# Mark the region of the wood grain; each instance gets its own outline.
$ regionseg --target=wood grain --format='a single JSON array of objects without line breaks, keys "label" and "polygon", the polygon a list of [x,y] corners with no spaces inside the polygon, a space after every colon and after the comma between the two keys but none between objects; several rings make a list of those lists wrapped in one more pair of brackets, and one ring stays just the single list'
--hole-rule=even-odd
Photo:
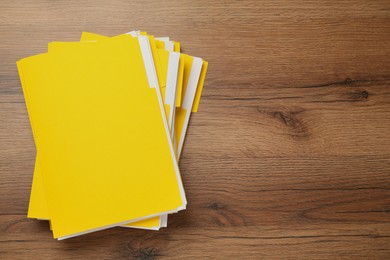
[{"label": "wood grain", "polygon": [[[122,0],[102,1],[42,1],[21,0],[0,2],[0,259],[99,258],[103,259],[216,258],[252,259],[257,258],[331,259],[336,258],[354,259],[359,258],[390,259],[390,3],[384,0],[296,1],[126,1]],[[160,36],[167,35],[181,42],[183,52],[205,58],[210,64],[199,112],[193,115],[180,164],[189,204],[187,211],[170,216],[168,228],[157,232],[115,228],[59,242],[52,239],[47,223],[27,219],[26,215],[35,155],[35,149],[15,63],[20,58],[46,51],[49,41],[76,41],[84,30],[113,36],[138,28]]]}]

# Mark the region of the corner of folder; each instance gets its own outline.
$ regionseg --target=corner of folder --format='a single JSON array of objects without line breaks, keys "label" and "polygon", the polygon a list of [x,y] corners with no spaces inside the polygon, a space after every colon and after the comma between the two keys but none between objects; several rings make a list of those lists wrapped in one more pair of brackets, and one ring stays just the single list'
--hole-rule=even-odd
[{"label": "corner of folder", "polygon": [[199,80],[198,85],[195,96],[194,101],[192,108],[192,112],[197,112],[200,101],[201,96],[203,88],[206,75],[208,67],[208,63],[207,61],[203,61],[202,69],[201,72]]},{"label": "corner of folder", "polygon": [[184,70],[184,64],[185,54],[180,53],[179,62],[179,69],[177,82],[176,103],[176,107],[181,107],[182,101],[182,94]]},{"label": "corner of folder", "polygon": [[49,42],[47,46],[47,51],[49,52],[53,52],[56,48],[57,45],[58,47],[58,42],[54,41],[53,42]]},{"label": "corner of folder", "polygon": [[173,42],[174,44],[174,51],[176,52],[180,52],[181,48],[181,46],[180,42],[173,41],[175,42]]},{"label": "corner of folder", "polygon": [[80,40],[81,41],[88,41],[90,37],[92,37],[96,34],[89,32],[84,31],[81,33]]},{"label": "corner of folder", "polygon": [[86,39],[90,33],[85,31],[83,31],[80,36],[80,41],[86,41]]},{"label": "corner of folder", "polygon": [[22,64],[22,60],[24,59],[19,59],[21,60],[16,61],[16,66],[19,74],[23,74],[21,72],[22,68],[21,70]]},{"label": "corner of folder", "polygon": [[[80,39],[80,42],[90,41],[94,41],[103,40],[110,38],[111,37],[99,34],[88,32],[82,32]],[[116,36],[113,37],[115,37],[122,36],[120,35]]]}]

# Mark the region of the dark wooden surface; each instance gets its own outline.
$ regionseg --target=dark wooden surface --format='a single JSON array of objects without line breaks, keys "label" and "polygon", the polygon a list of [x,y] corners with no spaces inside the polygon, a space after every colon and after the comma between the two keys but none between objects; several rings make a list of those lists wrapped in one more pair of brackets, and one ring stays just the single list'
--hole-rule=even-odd
[{"label": "dark wooden surface", "polygon": [[[132,258],[136,259],[173,258],[281,258],[314,259],[354,258],[390,259],[390,1],[331,1],[151,1],[34,1],[20,0],[0,2],[0,259],[61,258]],[[184,52],[207,59],[210,64],[199,112],[193,115],[180,165],[189,203],[187,211],[169,217],[169,227],[158,232],[116,228],[62,241],[53,240],[47,223],[26,218],[35,154],[35,149],[15,63],[20,58],[46,51],[48,41],[77,41],[83,30],[109,35],[124,33],[133,29],[141,29],[160,36],[167,35],[181,42]]]}]

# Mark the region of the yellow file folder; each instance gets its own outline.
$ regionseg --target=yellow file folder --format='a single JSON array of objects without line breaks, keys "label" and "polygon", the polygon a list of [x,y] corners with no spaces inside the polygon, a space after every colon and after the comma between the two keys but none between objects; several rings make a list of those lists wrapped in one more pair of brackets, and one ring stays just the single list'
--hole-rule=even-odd
[{"label": "yellow file folder", "polygon": [[175,143],[175,150],[177,153],[177,157],[179,160],[181,153],[184,143],[185,137],[190,118],[191,112],[197,112],[201,94],[203,89],[204,81],[208,67],[208,63],[199,58],[188,56],[190,55],[183,55],[184,66],[183,87],[182,102],[181,106],[176,108],[175,117],[175,135],[174,139]]},{"label": "yellow file folder", "polygon": [[[35,164],[34,177],[31,194],[28,215],[29,218],[50,219],[45,199],[39,164]],[[186,71],[186,88],[188,83],[188,79],[193,65],[188,61],[193,59],[189,56],[184,54],[180,54],[180,59],[177,83],[178,86],[176,90],[180,91],[177,95],[177,106],[180,106],[181,97],[181,90],[183,86],[184,60],[187,60]],[[158,40],[161,38],[156,38],[157,50],[159,56],[160,66],[163,72],[159,77],[163,77],[163,82],[167,81],[168,68],[172,68],[172,64],[168,67],[169,55],[175,55],[171,52],[168,52],[163,50],[165,42]],[[166,214],[161,220],[160,217],[152,218],[124,225],[126,227],[130,227],[150,229],[159,229],[160,226],[166,226]],[[207,62],[203,62],[202,70],[200,76],[199,82],[197,86],[192,108],[192,112],[196,112],[198,107],[207,69]],[[176,115],[178,122],[176,128],[178,141],[185,128],[187,128],[188,120],[186,125],[185,120],[190,114],[188,109],[177,108],[178,114]],[[165,110],[171,134],[173,135],[174,130],[172,122],[172,114],[175,110],[170,110],[170,108],[167,104],[165,96],[166,90],[164,85],[161,90],[165,104]],[[109,37],[92,33],[84,32],[81,38],[82,41],[92,41],[109,39]],[[68,46],[73,43],[53,43],[48,45],[51,52],[52,52],[60,48]],[[180,142],[177,142],[175,148],[178,149]],[[39,153],[36,158],[39,162]],[[185,134],[182,137],[184,141]],[[181,146],[184,145],[182,141]]]},{"label": "yellow file folder", "polygon": [[[44,193],[40,167],[37,163],[34,170],[34,176],[31,193],[29,206],[28,217],[46,220],[51,220],[48,212],[46,199]],[[155,217],[153,218],[147,219],[124,225],[126,227],[131,227],[157,230],[162,226],[166,226],[166,223],[162,223],[161,217]],[[54,42],[49,44],[49,53],[60,51],[65,48],[65,49],[78,44],[75,42]],[[106,40],[110,38],[108,37],[92,33],[84,32],[81,37],[81,41],[87,41]],[[166,113],[172,112],[169,107],[165,105],[164,106]],[[172,122],[168,121],[169,128],[171,128]],[[39,153],[37,153],[37,161],[39,161]],[[165,73],[167,73],[167,69],[165,66]],[[170,119],[174,116],[170,115]],[[164,81],[167,80],[165,76]],[[163,93],[165,94],[165,90]]]},{"label": "yellow file folder", "polygon": [[60,53],[39,55],[18,61],[18,66],[37,148],[39,152],[44,188],[55,238],[64,238],[114,226],[156,215],[173,212],[183,208],[186,202],[166,123],[162,119],[162,101],[156,88],[149,88],[151,80],[145,74],[143,65],[147,63],[142,55],[141,47],[138,39],[124,36],[111,41],[91,43],[82,43],[67,51]]}]

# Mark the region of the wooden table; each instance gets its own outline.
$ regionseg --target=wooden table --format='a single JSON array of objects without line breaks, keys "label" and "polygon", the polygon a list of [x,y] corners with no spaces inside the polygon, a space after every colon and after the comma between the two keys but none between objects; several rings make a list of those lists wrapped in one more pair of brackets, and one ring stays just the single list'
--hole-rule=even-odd
[{"label": "wooden table", "polygon": [[[373,259],[390,258],[390,2],[385,0],[367,1],[178,1],[78,1],[33,1],[22,0],[0,2],[0,259],[63,258],[144,259],[165,258],[233,258],[237,259],[272,258],[323,259],[365,257]],[[210,64],[199,112],[193,115],[180,165],[189,203],[187,211],[169,217],[169,227],[158,232],[115,228],[63,241],[54,240],[46,222],[26,219],[35,154],[35,148],[15,63],[20,58],[46,51],[49,41],[77,41],[82,30],[115,36],[133,29],[142,29],[159,36],[167,35],[182,43],[182,51],[208,60]]]}]

